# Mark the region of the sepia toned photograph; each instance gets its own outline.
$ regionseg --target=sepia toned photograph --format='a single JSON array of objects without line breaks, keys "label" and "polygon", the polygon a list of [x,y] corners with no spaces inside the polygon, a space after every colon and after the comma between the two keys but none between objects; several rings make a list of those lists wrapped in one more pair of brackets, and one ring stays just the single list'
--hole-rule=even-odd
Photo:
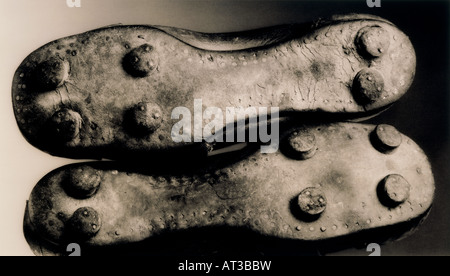
[{"label": "sepia toned photograph", "polygon": [[173,271],[272,271],[280,259],[294,262],[305,256],[450,256],[450,168],[450,92],[449,1],[353,0],[346,1],[262,0],[70,0],[14,1],[0,0],[1,35],[6,38],[0,47],[1,69],[0,203],[1,207],[0,256],[150,256],[171,260]]}]

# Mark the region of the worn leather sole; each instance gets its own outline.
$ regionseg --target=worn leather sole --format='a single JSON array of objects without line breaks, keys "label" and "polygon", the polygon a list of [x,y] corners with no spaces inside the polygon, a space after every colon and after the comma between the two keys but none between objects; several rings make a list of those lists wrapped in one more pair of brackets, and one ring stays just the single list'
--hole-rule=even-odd
[{"label": "worn leather sole", "polygon": [[[74,164],[55,170],[43,178],[33,190],[27,205],[25,224],[28,241],[37,254],[58,254],[54,248],[65,248],[70,242],[76,242],[85,248],[98,248],[140,243],[163,234],[202,228],[229,227],[248,230],[264,236],[315,243],[348,237],[360,233],[377,233],[372,230],[407,226],[411,229],[424,218],[430,209],[434,198],[434,180],[430,165],[422,150],[410,139],[388,125],[377,126],[347,123],[302,126],[294,129],[282,140],[281,151],[274,154],[253,153],[244,160],[220,166],[216,165],[187,171],[181,166],[162,172],[157,167],[145,168],[146,173],[123,168],[113,162]],[[52,245],[53,249],[49,249],[43,244]],[[395,231],[385,233],[394,235]]]},{"label": "worn leather sole", "polygon": [[[15,114],[19,128],[27,140],[35,146],[54,155],[81,158],[101,158],[119,151],[164,151],[191,143],[175,143],[171,136],[172,127],[180,118],[172,119],[172,112],[177,107],[185,107],[194,115],[194,99],[202,100],[202,108],[215,107],[225,112],[227,107],[279,107],[281,112],[308,113],[312,117],[316,113],[332,114],[348,120],[370,116],[392,105],[407,91],[413,80],[416,62],[414,50],[408,37],[391,23],[378,17],[366,15],[346,15],[311,24],[286,26],[232,34],[205,34],[167,27],[137,26],[119,26],[104,28],[54,41],[31,53],[19,66],[13,80],[12,94]],[[203,126],[209,122],[206,117]]]}]

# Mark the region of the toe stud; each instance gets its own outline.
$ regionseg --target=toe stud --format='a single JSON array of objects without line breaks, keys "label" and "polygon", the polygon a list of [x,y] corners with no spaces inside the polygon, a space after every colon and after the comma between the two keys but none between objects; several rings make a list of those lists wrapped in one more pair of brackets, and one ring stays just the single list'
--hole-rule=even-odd
[{"label": "toe stud", "polygon": [[88,207],[84,207],[76,210],[68,222],[69,231],[71,236],[76,239],[82,241],[87,240],[95,236],[99,231],[101,227],[101,221],[98,213],[92,208]]},{"label": "toe stud", "polygon": [[91,167],[87,166],[83,166],[79,168],[74,168],[69,170],[65,184],[66,192],[71,196],[78,199],[86,199],[91,197],[95,195],[99,188],[101,183],[102,179],[101,173]]},{"label": "toe stud", "polygon": [[352,89],[353,95],[355,99],[358,103],[362,105],[366,105],[371,104],[377,101],[381,96],[384,90],[385,85],[383,77],[379,72],[373,69],[363,69],[355,77]]},{"label": "toe stud", "polygon": [[318,149],[316,143],[316,138],[314,134],[304,130],[300,130],[293,133],[291,135],[288,139],[289,153],[291,155],[297,159],[304,160],[312,158],[316,153]]},{"label": "toe stud", "polygon": [[379,151],[385,153],[389,153],[393,151],[397,148],[402,144],[402,136],[400,132],[394,127],[390,125],[382,124],[377,126],[372,134],[373,146]]},{"label": "toe stud", "polygon": [[123,60],[123,67],[126,72],[130,75],[137,78],[143,78],[149,76],[151,72],[155,70],[157,66],[157,62],[154,56],[153,49],[152,45],[147,44],[146,44],[134,49],[125,56]]},{"label": "toe stud", "polygon": [[58,111],[50,118],[49,123],[49,130],[51,133],[53,139],[60,142],[69,142],[76,138],[79,134],[81,129],[82,119],[79,113],[69,109],[65,108]]},{"label": "toe stud", "polygon": [[129,115],[129,119],[130,127],[132,127],[132,132],[138,135],[147,135],[151,134],[157,130],[161,126],[162,122],[162,112],[161,108],[157,105],[152,103],[142,102],[135,106],[131,109]]},{"label": "toe stud", "polygon": [[385,206],[390,207],[395,207],[405,202],[409,198],[410,194],[410,185],[407,180],[400,175],[394,174],[386,177],[380,182],[378,190],[378,195],[380,200]]},{"label": "toe stud", "polygon": [[310,217],[316,217],[321,215],[325,211],[327,203],[327,200],[324,194],[320,189],[311,187],[302,191],[298,197],[298,205],[302,213]]},{"label": "toe stud", "polygon": [[59,57],[52,57],[47,60],[37,65],[34,71],[33,76],[33,81],[35,85],[37,90],[42,92],[54,90],[59,87],[63,85],[68,78],[69,74],[69,63]]},{"label": "toe stud", "polygon": [[361,55],[371,58],[376,58],[380,57],[385,54],[388,50],[390,46],[390,35],[386,30],[379,26],[369,26],[361,29],[358,33],[356,40],[356,45]]}]

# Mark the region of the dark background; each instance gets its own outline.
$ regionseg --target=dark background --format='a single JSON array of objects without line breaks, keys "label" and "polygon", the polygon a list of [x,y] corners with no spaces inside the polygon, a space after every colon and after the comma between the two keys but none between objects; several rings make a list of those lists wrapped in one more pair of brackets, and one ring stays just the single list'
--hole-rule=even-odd
[{"label": "dark background", "polygon": [[[391,1],[381,0],[382,8],[368,8],[365,0],[350,1],[220,1],[213,3],[209,1],[194,1],[185,12],[193,17],[186,16],[186,25],[180,27],[209,32],[235,31],[287,23],[297,23],[310,21],[338,13],[370,13],[388,19],[409,36],[415,48],[417,57],[417,68],[415,80],[407,94],[390,109],[367,123],[384,123],[392,125],[419,144],[428,156],[434,171],[436,186],[436,194],[434,206],[429,216],[422,226],[412,236],[394,243],[383,245],[381,249],[382,255],[450,255],[450,203],[449,199],[450,184],[448,180],[450,176],[450,144],[448,139],[449,131],[449,75],[449,50],[450,1]],[[201,24],[202,21],[197,21],[195,15],[200,10],[213,15],[215,24]],[[332,255],[367,255],[366,249],[349,249]]]},{"label": "dark background", "polygon": [[[410,89],[403,98],[390,109],[374,119],[368,121],[369,124],[385,123],[393,125],[403,133],[419,144],[428,156],[434,172],[436,185],[436,194],[434,206],[428,218],[416,233],[406,239],[382,246],[382,255],[450,255],[450,182],[450,164],[449,121],[450,115],[449,110],[450,96],[449,83],[450,75],[449,66],[450,62],[449,31],[450,22],[449,17],[450,1],[382,1],[382,8],[368,8],[365,1],[344,1],[301,3],[289,2],[273,3],[274,7],[270,8],[272,16],[285,18],[286,22],[295,22],[298,14],[303,14],[306,9],[311,17],[327,16],[336,13],[346,13],[350,12],[367,13],[378,15],[391,21],[409,36],[415,48],[417,57],[416,77]],[[338,254],[364,255],[368,253],[363,250],[346,250]]]},{"label": "dark background", "polygon": [[[163,23],[193,30],[208,32],[223,32],[244,30],[288,23],[302,23],[339,13],[369,13],[388,19],[409,36],[415,48],[417,57],[417,67],[415,80],[406,95],[390,109],[379,116],[366,122],[375,124],[382,123],[391,124],[422,147],[429,158],[434,172],[436,185],[436,195],[433,209],[424,224],[411,236],[402,240],[381,246],[381,255],[450,255],[450,202],[449,197],[450,185],[449,181],[450,177],[449,109],[450,98],[449,79],[450,49],[449,45],[450,1],[381,1],[381,8],[369,8],[364,0],[346,1],[190,1],[184,4],[182,11],[172,13],[181,16]],[[364,249],[345,250],[331,255],[369,255]]]},{"label": "dark background", "polygon": [[[449,130],[449,76],[449,55],[450,51],[449,42],[449,1],[427,1],[420,2],[408,1],[394,2],[382,1],[382,8],[373,8],[370,13],[381,16],[391,21],[409,36],[415,48],[417,57],[417,65],[415,81],[406,95],[388,111],[369,121],[369,123],[387,123],[393,125],[420,145],[428,156],[434,172],[436,185],[436,194],[434,206],[428,218],[415,234],[408,238],[394,243],[382,246],[382,255],[450,255],[450,206],[449,197],[450,185],[449,181],[450,173],[450,146],[448,138]],[[343,10],[364,12],[368,10],[355,3],[350,5]],[[350,251],[341,253],[352,254],[357,254],[361,251]],[[349,8],[353,5],[357,7]]]},{"label": "dark background", "polygon": [[450,171],[449,116],[449,76],[449,55],[450,51],[449,42],[449,1],[436,2],[432,1],[422,2],[404,1],[400,3],[387,3],[380,9],[375,10],[377,14],[392,21],[409,36],[415,48],[417,57],[417,71],[415,80],[409,92],[393,108],[371,122],[378,123],[385,122],[393,125],[420,145],[428,156],[434,171],[436,186],[436,196],[434,206],[429,217],[418,231],[411,237],[382,248],[383,254],[422,255],[450,255],[450,205],[449,201],[450,189],[449,183]]}]

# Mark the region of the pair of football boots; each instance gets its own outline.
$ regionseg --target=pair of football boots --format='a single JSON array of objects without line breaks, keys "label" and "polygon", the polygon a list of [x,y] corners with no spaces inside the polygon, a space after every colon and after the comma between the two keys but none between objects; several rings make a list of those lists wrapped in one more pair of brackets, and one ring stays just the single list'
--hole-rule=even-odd
[{"label": "pair of football boots", "polygon": [[[69,165],[49,173],[35,186],[27,203],[24,224],[25,237],[36,255],[65,255],[68,243],[78,243],[85,252],[107,252],[116,248],[125,248],[129,253],[138,248],[151,251],[152,242],[167,234],[198,230],[214,235],[224,229],[243,230],[267,237],[299,242],[313,248],[349,243],[353,240],[376,242],[397,238],[415,227],[425,218],[431,207],[434,195],[434,181],[429,161],[419,146],[392,126],[355,123],[377,115],[399,100],[412,84],[416,65],[415,52],[408,37],[390,22],[376,16],[352,14],[319,21],[312,24],[292,25],[239,33],[207,34],[166,27],[140,26],[113,26],[53,41],[30,54],[18,68],[13,81],[13,103],[18,125],[25,138],[34,146],[53,155],[71,158],[114,160]],[[252,110],[251,107],[271,107],[272,113],[263,119],[250,116],[226,122],[232,125],[209,133],[216,137],[236,138],[233,130],[241,130],[247,138],[242,141],[222,139],[209,140],[196,134],[213,121],[220,126],[226,117],[216,113],[207,120],[202,119],[203,110],[229,111],[233,108]],[[262,151],[268,142],[251,135],[262,129],[272,133],[272,152]],[[174,132],[174,126],[183,122],[182,126]],[[183,111],[174,116],[174,109]]]}]

